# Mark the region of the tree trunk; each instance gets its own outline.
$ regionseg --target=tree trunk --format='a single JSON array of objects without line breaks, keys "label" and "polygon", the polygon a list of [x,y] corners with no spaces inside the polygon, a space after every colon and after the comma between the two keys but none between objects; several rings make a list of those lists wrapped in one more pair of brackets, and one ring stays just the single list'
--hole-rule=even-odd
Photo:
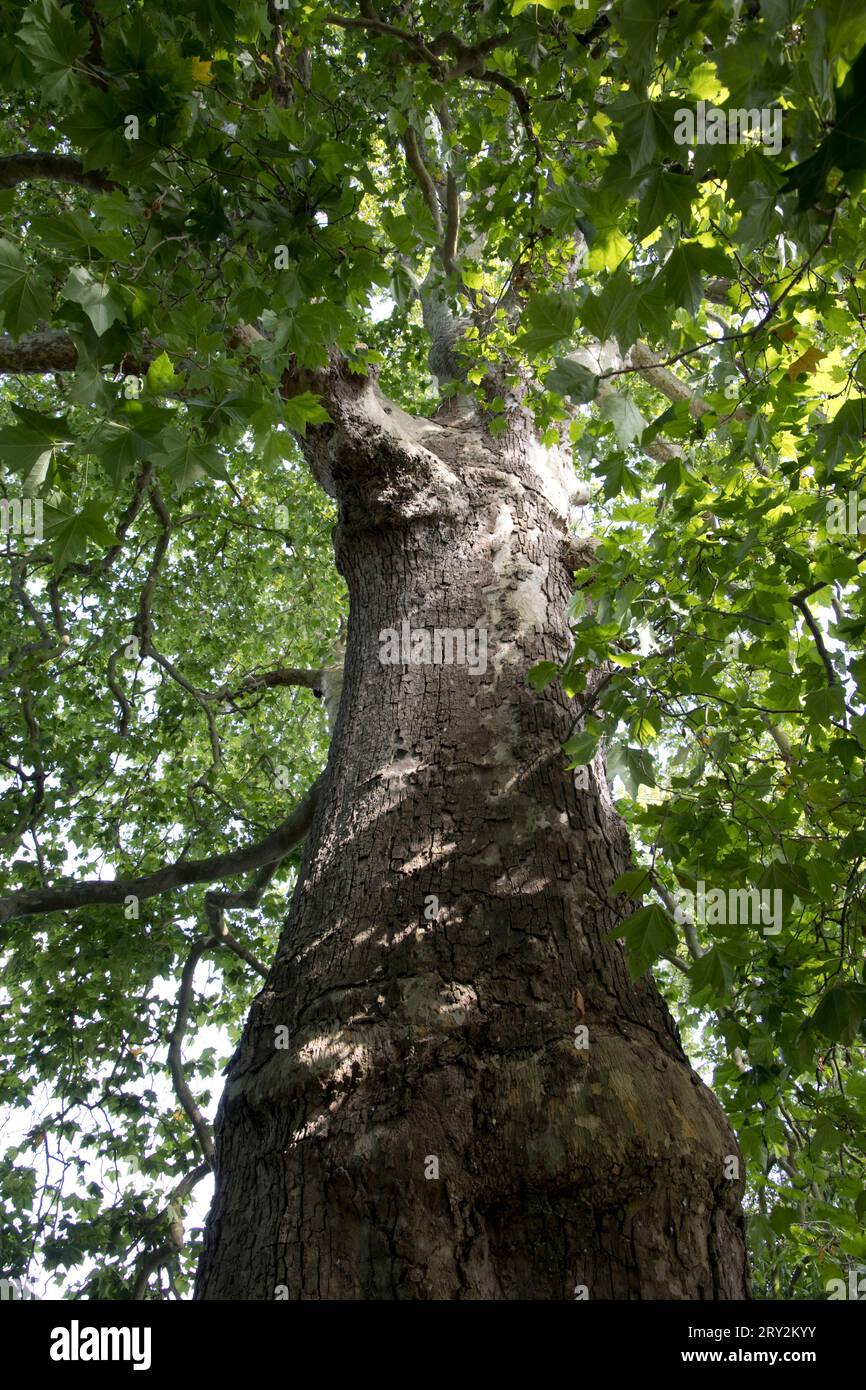
[{"label": "tree trunk", "polygon": [[[334,550],[351,595],[344,688],[321,802],[306,846],[293,905],[268,983],[256,1000],[230,1071],[217,1125],[217,1184],[197,1286],[198,1299],[727,1299],[748,1297],[739,1182],[728,1177],[737,1144],[715,1098],[690,1068],[667,1010],[650,977],[631,982],[622,947],[608,932],[633,905],[609,900],[608,887],[630,865],[627,835],[614,810],[600,759],[580,790],[561,750],[575,724],[575,708],[556,682],[538,695],[526,674],[538,659],[563,660],[570,647],[566,613],[576,557],[563,521],[563,484],[544,452],[519,430],[496,444],[477,428],[412,421],[369,386],[356,385],[338,425],[309,447],[314,469],[341,506]],[[468,664],[383,664],[381,632],[411,628],[486,631],[486,671]]]}]

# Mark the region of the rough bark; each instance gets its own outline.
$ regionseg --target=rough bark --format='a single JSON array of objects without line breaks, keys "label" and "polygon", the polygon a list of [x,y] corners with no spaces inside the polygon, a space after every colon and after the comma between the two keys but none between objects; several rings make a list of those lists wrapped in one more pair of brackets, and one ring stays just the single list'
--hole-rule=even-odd
[{"label": "rough bark", "polygon": [[[621,946],[608,933],[630,905],[610,902],[608,887],[629,864],[629,845],[597,759],[586,790],[577,789],[561,749],[575,724],[575,709],[557,683],[536,694],[525,674],[538,659],[563,660],[570,646],[566,617],[575,555],[563,521],[563,483],[527,433],[516,430],[496,445],[478,429],[411,421],[371,386],[354,381],[332,393],[333,429],[318,431],[308,450],[316,473],[341,506],[334,546],[351,602],[343,694],[324,782],[279,953],[231,1064],[216,1129],[216,1188],[196,1290],[201,1299],[571,1299],[582,1285],[591,1299],[727,1299],[748,1297],[739,1184],[725,1176],[737,1146],[718,1103],[689,1066],[668,1012],[650,977],[632,983]],[[413,628],[487,629],[487,665],[382,665],[380,634],[407,619]],[[577,1026],[588,1028],[586,1049],[575,1046]],[[280,1025],[289,1027],[289,1047],[278,1047]]]}]

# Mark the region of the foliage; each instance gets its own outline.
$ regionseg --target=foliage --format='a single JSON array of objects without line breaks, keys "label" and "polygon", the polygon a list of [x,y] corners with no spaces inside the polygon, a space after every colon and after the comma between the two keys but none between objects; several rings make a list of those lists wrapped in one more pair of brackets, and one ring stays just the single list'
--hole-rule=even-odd
[{"label": "foliage", "polygon": [[[44,538],[4,535],[2,892],[7,895],[67,876],[137,877],[166,862],[215,855],[265,835],[307,788],[324,759],[325,723],[308,690],[250,684],[255,673],[328,664],[345,596],[330,561],[331,505],[307,477],[294,439],[328,421],[316,378],[338,352],[412,412],[432,413],[444,393],[473,391],[494,435],[523,398],[548,444],[566,441],[594,492],[588,528],[600,538],[593,566],[577,574],[573,654],[563,671],[534,671],[536,685],[558,677],[585,708],[568,756],[581,765],[603,744],[642,873],[621,888],[649,901],[624,928],[635,971],[653,966],[739,1133],[747,1164],[756,1286],[767,1297],[820,1295],[828,1280],[864,1259],[864,968],[866,661],[859,495],[864,437],[863,218],[866,17],[844,0],[621,0],[384,4],[195,0],[184,6],[124,0],[8,0],[0,20],[3,371],[0,437],[5,490],[43,503]],[[87,1296],[127,1297],[140,1259],[164,1235],[166,1194],[201,1158],[189,1119],[161,1080],[183,962],[201,933],[202,887],[144,901],[138,919],[103,904],[4,923],[5,1106],[33,1111],[29,1135],[3,1158],[3,1273],[20,1276],[34,1256]],[[184,1043],[189,1082],[204,1106],[255,985],[239,957],[219,950]],[[676,920],[673,894],[697,884],[782,892],[781,930]],[[783,143],[678,144],[677,111],[698,104],[780,112]],[[417,288],[425,282],[461,324],[460,367],[432,378]],[[244,941],[259,958],[272,951],[291,875],[283,872],[243,924]],[[195,1241],[177,1263],[176,1288],[185,1292]],[[606,673],[594,699],[584,695],[589,670]]]}]

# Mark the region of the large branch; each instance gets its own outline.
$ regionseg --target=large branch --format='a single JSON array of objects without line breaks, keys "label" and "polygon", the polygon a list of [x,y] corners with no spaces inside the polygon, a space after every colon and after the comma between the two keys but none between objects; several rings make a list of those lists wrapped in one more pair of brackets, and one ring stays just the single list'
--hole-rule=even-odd
[{"label": "large branch", "polygon": [[[74,343],[67,331],[51,328],[40,330],[24,335],[17,341],[8,335],[0,335],[0,374],[46,374],[75,371],[78,364],[78,354]],[[105,368],[123,376],[143,376],[151,364],[165,349],[165,341],[159,337],[147,342],[141,356],[126,353],[120,361]],[[244,351],[263,336],[253,325],[241,323],[232,328],[226,341],[227,349]],[[185,357],[176,360],[175,369],[180,372],[187,370],[190,364],[189,359]]]},{"label": "large branch", "polygon": [[[673,402],[686,401],[693,416],[698,418],[711,412],[713,407],[666,366],[662,366],[657,356],[644,342],[636,342],[627,355],[626,359],[647,383]],[[733,418],[747,421],[750,417],[749,412],[742,407],[736,407],[732,413]]]},{"label": "large branch", "polygon": [[119,186],[99,170],[85,170],[81,161],[78,157],[35,151],[0,157],[0,189],[10,189],[20,183],[36,179],[48,179],[54,181],[74,184],[100,192],[111,191]]},{"label": "large branch", "polygon": [[[74,371],[78,363],[78,353],[72,338],[62,329],[44,329],[25,335],[17,341],[7,335],[0,335],[0,374],[48,374]],[[163,345],[155,340],[149,344],[149,351],[139,358],[126,355],[116,366],[116,371],[124,376],[143,376],[149,365],[163,350]]]},{"label": "large branch", "polygon": [[43,374],[75,370],[77,362],[77,351],[71,338],[64,331],[51,329],[28,334],[17,341],[7,335],[0,336],[0,374]]},{"label": "large branch", "polygon": [[277,828],[262,840],[242,848],[208,858],[165,865],[147,875],[132,879],[68,881],[49,887],[20,891],[0,898],[0,924],[18,917],[97,904],[121,904],[130,896],[145,900],[180,887],[213,882],[231,875],[242,874],[283,858],[301,843],[309,830],[321,790],[322,781],[320,777],[299,804]]},{"label": "large branch", "polygon": [[211,699],[232,702],[245,695],[253,694],[263,689],[277,687],[299,687],[309,689],[320,697],[324,675],[323,669],[293,668],[281,668],[270,671],[257,673],[246,676],[236,687],[223,687],[212,693]]}]

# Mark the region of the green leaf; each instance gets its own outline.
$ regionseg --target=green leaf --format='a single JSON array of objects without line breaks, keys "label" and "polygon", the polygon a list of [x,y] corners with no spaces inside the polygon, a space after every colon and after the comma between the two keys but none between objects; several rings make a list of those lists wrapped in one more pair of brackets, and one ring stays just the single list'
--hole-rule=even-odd
[{"label": "green leaf", "polygon": [[526,308],[524,319],[526,327],[519,340],[521,347],[530,355],[536,355],[571,336],[577,313],[576,299],[569,293],[558,294],[545,293],[532,296]]},{"label": "green leaf", "polygon": [[538,691],[545,689],[559,674],[559,666],[555,663],[547,661],[542,661],[530,668],[527,674],[530,684]]},{"label": "green leaf", "polygon": [[866,985],[849,983],[834,986],[828,990],[817,1006],[810,1021],[816,1031],[832,1042],[853,1043],[861,1022],[866,1014]]},{"label": "green leaf", "polygon": [[578,403],[586,403],[592,400],[595,396],[599,380],[598,376],[580,364],[569,359],[556,357],[554,369],[546,376],[544,384],[547,389],[569,398]]},{"label": "green leaf", "polygon": [[580,323],[602,344],[615,338],[620,349],[623,353],[636,341],[638,334],[637,305],[639,290],[630,280],[625,270],[621,268],[612,276],[599,295],[590,294],[584,300],[580,308]]},{"label": "green leaf", "polygon": [[706,990],[716,998],[724,997],[730,990],[732,979],[732,972],[729,964],[718,947],[713,947],[691,966],[690,977],[693,990],[696,994]]},{"label": "green leaf", "polygon": [[51,454],[57,445],[73,442],[74,436],[65,417],[48,416],[13,403],[11,407],[21,423],[17,425],[0,427],[0,461],[12,471],[24,475],[28,474],[42,463],[46,456]]},{"label": "green leaf", "polygon": [[635,900],[639,898],[651,888],[651,875],[649,870],[645,868],[637,868],[627,871],[619,876],[608,890],[608,895],[612,898],[624,894]]},{"label": "green leaf", "polygon": [[155,454],[160,447],[156,441],[139,432],[132,423],[118,419],[108,422],[88,441],[87,448],[95,453],[108,476],[115,485],[119,484],[128,472],[134,468],[138,462]]},{"label": "green leaf", "polygon": [[339,334],[341,317],[333,305],[318,303],[305,303],[290,313],[282,322],[278,338],[290,352],[294,353],[301,365],[312,367],[323,367],[327,365],[329,344],[333,343]]},{"label": "green leaf", "polygon": [[693,181],[686,176],[669,172],[657,167],[650,174],[642,186],[638,210],[636,234],[641,241],[666,221],[670,215],[685,223],[689,221],[691,214],[692,199],[695,189]]},{"label": "green leaf", "polygon": [[817,458],[822,462],[828,478],[850,454],[858,454],[863,446],[863,440],[866,435],[866,398],[858,396],[845,401],[830,422],[821,426],[817,432]]},{"label": "green leaf", "polygon": [[691,314],[695,314],[700,306],[702,298],[702,276],[699,249],[692,245],[680,243],[670,254],[662,272],[661,281],[670,304],[677,307],[683,307]]},{"label": "green leaf", "polygon": [[745,211],[734,233],[734,239],[739,245],[747,247],[757,247],[766,241],[781,222],[777,207],[780,195],[776,189],[756,180],[746,188],[742,200]]},{"label": "green leaf", "polygon": [[310,391],[307,391],[283,400],[283,417],[287,428],[304,435],[307,425],[319,425],[329,423],[331,418],[321,402],[320,398]]},{"label": "green leaf", "polygon": [[624,939],[627,947],[629,969],[633,980],[641,977],[661,957],[675,952],[677,943],[676,931],[672,922],[665,910],[659,904],[652,904],[640,909],[610,932],[611,937]]},{"label": "green leaf", "polygon": [[25,475],[38,465],[53,451],[54,445],[41,434],[22,426],[0,427],[0,463],[13,472]]},{"label": "green leaf", "polygon": [[845,711],[843,689],[838,685],[820,688],[807,694],[804,700],[804,707],[818,722],[826,725],[843,719]]},{"label": "green leaf", "polygon": [[571,737],[564,745],[564,750],[571,759],[569,767],[583,766],[591,761],[597,751],[600,735],[599,730],[584,730]]},{"label": "green leaf", "polygon": [[192,485],[206,475],[225,481],[228,480],[225,463],[217,448],[213,445],[201,444],[187,438],[180,444],[168,451],[154,456],[154,461],[161,467],[165,469],[173,481],[175,493],[179,496]]},{"label": "green leaf", "polygon": [[124,138],[122,113],[108,95],[100,91],[90,91],[82,102],[63,119],[61,127],[68,140],[80,151],[84,169],[112,169],[127,162],[131,143]]},{"label": "green leaf", "polygon": [[75,436],[67,417],[48,415],[11,402],[11,409],[24,427],[38,435],[48,443],[54,445],[74,442]]},{"label": "green leaf", "polygon": [[85,556],[88,540],[106,548],[117,543],[117,536],[105,519],[104,511],[99,503],[90,500],[78,513],[70,511],[68,501],[62,506],[44,506],[43,523],[46,535],[53,540],[52,553],[55,573],[60,573],[71,564]]},{"label": "green leaf", "polygon": [[636,796],[641,785],[653,788],[656,784],[655,765],[652,755],[646,750],[621,744],[613,744],[608,757],[608,770],[611,777],[619,775],[632,797]]},{"label": "green leaf", "polygon": [[76,266],[71,269],[63,288],[62,293],[65,298],[80,305],[89,319],[96,334],[102,336],[114,322],[125,319],[125,307],[117,295],[115,287],[109,283],[96,281],[84,266]]},{"label": "green leaf", "polygon": [[610,392],[602,397],[599,402],[599,410],[601,415],[612,422],[619,444],[624,447],[636,440],[639,440],[646,426],[646,422],[630,396],[626,393]]},{"label": "green leaf", "polygon": [[675,101],[654,102],[646,98],[627,94],[613,102],[608,109],[613,117],[621,121],[623,127],[617,137],[620,150],[628,157],[633,171],[641,170],[652,163],[657,151],[672,158],[681,151],[673,140],[674,112],[679,104]]},{"label": "green leaf", "polygon": [[86,24],[77,28],[54,0],[31,0],[18,35],[38,76],[42,95],[50,101],[62,100],[70,89],[77,60],[86,56],[90,46],[90,35]]},{"label": "green leaf", "polygon": [[50,316],[51,300],[47,286],[41,281],[36,271],[28,267],[21,253],[13,243],[5,239],[0,239],[0,310],[3,314],[4,324],[10,335],[16,339],[35,327],[40,319],[46,319]]},{"label": "green leaf", "polygon": [[816,205],[824,193],[830,171],[835,167],[848,176],[866,171],[866,47],[864,45],[835,94],[835,119],[832,130],[824,139],[812,155],[788,170],[785,190],[798,190],[798,205],[801,210]]}]

